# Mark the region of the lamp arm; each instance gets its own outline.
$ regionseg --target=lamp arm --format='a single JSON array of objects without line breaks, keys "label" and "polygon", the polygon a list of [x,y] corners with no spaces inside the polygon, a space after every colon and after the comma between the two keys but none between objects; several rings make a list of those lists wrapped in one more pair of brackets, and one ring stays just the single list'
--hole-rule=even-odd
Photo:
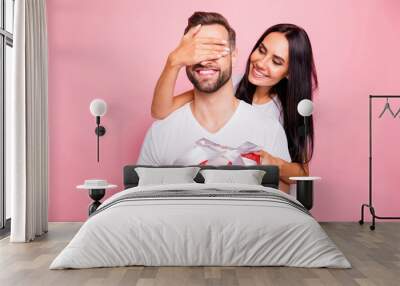
[{"label": "lamp arm", "polygon": [[[97,136],[97,162],[99,162],[99,132],[96,132]],[[100,121],[100,116],[96,116],[97,131],[98,129],[99,131]]]},{"label": "lamp arm", "polygon": [[307,124],[307,116],[304,116],[304,135],[305,149],[304,153],[303,164],[305,164],[308,158],[307,159],[308,155],[307,157],[308,149],[308,138],[307,133],[308,135]]}]

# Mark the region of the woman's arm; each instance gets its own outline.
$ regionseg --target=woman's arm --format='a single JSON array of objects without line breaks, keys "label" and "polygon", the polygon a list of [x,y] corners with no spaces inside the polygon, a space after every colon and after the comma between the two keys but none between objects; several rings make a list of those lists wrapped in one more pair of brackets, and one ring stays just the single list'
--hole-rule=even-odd
[{"label": "woman's arm", "polygon": [[152,117],[158,119],[162,119],[168,116],[169,114],[185,104],[193,100],[193,90],[188,91],[182,94],[173,97],[175,85],[180,68],[172,63],[170,59],[168,59],[163,71],[156,85],[153,97],[151,108],[151,113]]},{"label": "woman's arm", "polygon": [[309,176],[309,171],[308,164],[294,163],[293,161],[292,163],[279,159],[279,160],[283,161],[278,165],[280,172],[280,176],[281,180],[288,184],[293,184],[296,182],[288,179],[290,178],[288,177],[305,176]]},{"label": "woman's arm", "polygon": [[163,119],[176,109],[193,100],[194,95],[193,90],[184,93],[177,96],[173,96],[176,82],[180,69],[187,66],[199,63],[203,61],[214,60],[227,55],[229,50],[226,40],[215,38],[196,37],[201,28],[201,24],[187,32],[183,37],[178,47],[169,55],[162,73],[155,87],[151,109],[152,116],[157,119]]},{"label": "woman's arm", "polygon": [[276,165],[279,169],[280,175],[280,179],[281,183],[290,184],[296,183],[288,178],[290,177],[301,176],[309,176],[309,168],[308,164],[304,164],[292,162],[288,162],[282,159],[275,157],[264,151],[256,152],[256,154],[260,155],[262,164]]},{"label": "woman's arm", "polygon": [[280,190],[288,194],[290,193],[290,185],[285,182],[281,180],[279,182],[279,190]]}]

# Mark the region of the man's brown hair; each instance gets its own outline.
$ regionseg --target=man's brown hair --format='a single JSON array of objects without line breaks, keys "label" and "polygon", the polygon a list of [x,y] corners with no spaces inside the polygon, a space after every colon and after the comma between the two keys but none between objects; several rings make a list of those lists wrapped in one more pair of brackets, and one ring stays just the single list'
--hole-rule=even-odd
[{"label": "man's brown hair", "polygon": [[188,20],[188,24],[186,28],[185,29],[184,34],[186,34],[191,28],[196,26],[200,24],[203,25],[210,25],[217,24],[221,25],[228,31],[229,37],[229,43],[234,49],[236,40],[236,34],[234,30],[229,24],[226,18],[221,15],[221,14],[213,12],[195,12]]}]

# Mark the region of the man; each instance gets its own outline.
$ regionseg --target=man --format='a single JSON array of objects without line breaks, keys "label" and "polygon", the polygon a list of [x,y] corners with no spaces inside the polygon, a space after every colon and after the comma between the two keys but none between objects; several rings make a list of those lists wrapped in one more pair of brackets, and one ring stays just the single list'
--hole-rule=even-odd
[{"label": "man", "polygon": [[[250,142],[257,145],[274,156],[290,161],[285,133],[279,122],[269,118],[246,103],[235,98],[231,79],[232,65],[236,58],[235,41],[235,33],[224,17],[216,13],[197,12],[189,18],[188,25],[185,30],[185,34],[196,28],[201,24],[201,28],[196,35],[205,38],[223,39],[229,44],[230,48],[228,55],[212,60],[203,61],[186,67],[187,76],[194,86],[194,100],[169,115],[166,119],[154,122],[146,135],[139,157],[138,164],[151,165],[172,165],[182,161],[182,157],[195,146],[195,142],[202,138],[204,138],[221,145],[237,147],[246,142]],[[187,165],[202,163],[197,161],[190,162],[186,161]]]}]

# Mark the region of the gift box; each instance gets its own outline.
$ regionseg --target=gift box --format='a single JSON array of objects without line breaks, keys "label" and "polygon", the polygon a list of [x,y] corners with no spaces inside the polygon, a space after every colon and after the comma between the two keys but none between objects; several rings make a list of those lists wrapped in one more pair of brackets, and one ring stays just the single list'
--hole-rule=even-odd
[{"label": "gift box", "polygon": [[253,152],[262,151],[261,147],[250,142],[246,142],[235,148],[233,147],[221,145],[205,138],[202,138],[195,142],[194,147],[187,152],[173,163],[175,165],[239,165],[243,166],[258,165],[262,162],[260,156]]}]

